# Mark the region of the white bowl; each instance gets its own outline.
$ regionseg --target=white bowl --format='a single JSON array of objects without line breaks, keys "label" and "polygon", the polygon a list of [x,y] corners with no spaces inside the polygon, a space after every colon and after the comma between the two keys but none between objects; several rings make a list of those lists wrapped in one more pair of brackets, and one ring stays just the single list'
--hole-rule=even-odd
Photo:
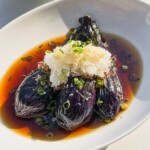
[{"label": "white bowl", "polygon": [[89,14],[100,26],[102,31],[118,34],[127,39],[136,46],[140,53],[143,61],[143,76],[141,85],[129,109],[122,114],[122,118],[104,127],[85,135],[73,139],[51,142],[47,142],[38,140],[34,141],[30,139],[17,135],[0,122],[0,128],[1,132],[0,139],[0,144],[4,147],[0,147],[8,150],[12,149],[19,150],[34,150],[32,149],[41,150],[57,150],[61,149],[66,150],[85,150],[101,148],[113,142],[126,135],[146,120],[150,115],[150,79],[149,81],[150,71],[149,67],[150,61],[150,55],[149,51],[150,45],[149,39],[150,35],[150,7],[147,3],[140,1],[132,1],[128,0],[124,1],[116,0],[111,1],[107,0],[65,0],[63,1],[59,1],[51,2],[35,9],[18,18],[7,25],[0,31],[0,79],[9,67],[11,63],[28,50],[34,46],[39,44],[48,39],[58,36],[66,34],[66,33],[70,27],[76,27],[78,24],[78,18],[84,15]]}]

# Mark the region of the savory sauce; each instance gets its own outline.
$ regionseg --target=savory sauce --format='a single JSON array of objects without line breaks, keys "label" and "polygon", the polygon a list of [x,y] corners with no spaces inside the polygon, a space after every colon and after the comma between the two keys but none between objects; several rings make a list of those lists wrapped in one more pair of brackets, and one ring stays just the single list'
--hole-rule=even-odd
[{"label": "savory sauce", "polygon": [[[1,88],[2,86],[0,97],[0,106],[1,116],[3,124],[17,133],[34,139],[47,140],[56,140],[67,139],[83,135],[95,130],[105,124],[100,121],[100,119],[94,116],[90,122],[75,131],[71,132],[60,129],[53,131],[53,134],[51,131],[43,129],[37,125],[33,119],[25,119],[19,118],[15,116],[14,107],[14,102],[15,92],[17,88],[24,78],[33,70],[37,68],[38,62],[42,61],[45,54],[45,50],[53,50],[55,47],[63,44],[66,36],[62,36],[48,41],[30,50],[17,60],[12,65],[8,70],[4,76],[1,81]],[[123,38],[112,34],[104,33],[104,37],[105,37],[109,46],[109,50],[112,54],[117,56],[117,68],[118,68],[117,72],[121,83],[123,88],[124,97],[126,98],[127,103],[130,103],[138,88],[140,84],[142,73],[142,62],[139,54],[136,48],[129,42]]]}]

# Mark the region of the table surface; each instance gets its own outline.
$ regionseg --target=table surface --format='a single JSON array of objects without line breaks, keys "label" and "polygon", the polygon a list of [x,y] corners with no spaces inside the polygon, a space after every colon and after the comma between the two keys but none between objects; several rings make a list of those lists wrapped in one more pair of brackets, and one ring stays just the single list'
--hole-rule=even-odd
[{"label": "table surface", "polygon": [[[112,144],[105,149],[108,150],[146,150],[150,150],[150,119],[144,123],[144,124],[134,131],[125,137],[118,141]],[[38,6],[46,3],[51,1],[53,0],[0,0],[0,29],[12,20],[24,13]]]}]

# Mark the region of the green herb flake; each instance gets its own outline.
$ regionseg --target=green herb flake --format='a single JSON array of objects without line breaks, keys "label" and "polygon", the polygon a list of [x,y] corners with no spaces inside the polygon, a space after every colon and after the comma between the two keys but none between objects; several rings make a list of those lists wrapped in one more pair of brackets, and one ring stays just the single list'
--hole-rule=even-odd
[{"label": "green herb flake", "polygon": [[96,80],[96,85],[99,87],[103,85],[104,83],[105,82],[101,79],[97,79],[99,80]]},{"label": "green herb flake", "polygon": [[122,65],[121,69],[122,68],[124,70],[128,70],[128,66],[126,65]]},{"label": "green herb flake", "polygon": [[35,122],[37,125],[41,125],[42,123],[42,118],[41,117],[37,117],[36,119],[35,117]]},{"label": "green herb flake", "polygon": [[74,48],[79,47],[83,44],[82,43],[81,41],[75,41],[75,43],[71,46]]},{"label": "green herb flake", "polygon": [[68,69],[62,69],[62,73],[58,76],[59,80],[61,80],[61,81],[65,79],[68,72],[69,72]]},{"label": "green herb flake", "polygon": [[99,98],[98,97],[96,104],[98,105],[96,106],[101,106],[103,103],[103,101]]},{"label": "green herb flake", "polygon": [[50,123],[46,122],[42,125],[42,128],[46,130],[50,129],[51,126]]},{"label": "green herb flake", "polygon": [[80,90],[81,89],[82,89],[84,85],[85,81],[82,79],[74,78],[74,82]]},{"label": "green herb flake", "polygon": [[39,95],[45,95],[47,93],[40,87],[38,87],[37,92]]},{"label": "green herb flake", "polygon": [[45,86],[47,81],[45,80],[43,80],[39,83],[41,83],[41,85]]},{"label": "green herb flake", "polygon": [[50,54],[52,52],[50,50],[46,50],[45,53]]},{"label": "green herb flake", "polygon": [[73,41],[71,40],[70,40],[66,43],[69,44]]},{"label": "green herb flake", "polygon": [[48,104],[47,109],[53,111],[54,111],[55,108],[54,108],[56,104],[56,100],[50,100],[52,101]]},{"label": "green herb flake", "polygon": [[64,54],[64,51],[61,49],[58,50],[63,54]]},{"label": "green herb flake", "polygon": [[65,75],[69,72],[68,69],[62,69],[62,74],[66,74]]},{"label": "green herb flake", "polygon": [[79,47],[78,47],[73,50],[75,53],[82,54],[83,52],[83,48]]},{"label": "green herb flake", "polygon": [[44,74],[41,76],[42,81],[43,80],[44,80],[48,78],[48,75]]},{"label": "green herb flake", "polygon": [[70,101],[68,100],[64,102],[62,106],[64,110],[68,110],[70,107]]},{"label": "green herb flake", "polygon": [[52,139],[54,135],[52,134],[54,133],[51,132],[47,133],[46,137],[49,139]]}]

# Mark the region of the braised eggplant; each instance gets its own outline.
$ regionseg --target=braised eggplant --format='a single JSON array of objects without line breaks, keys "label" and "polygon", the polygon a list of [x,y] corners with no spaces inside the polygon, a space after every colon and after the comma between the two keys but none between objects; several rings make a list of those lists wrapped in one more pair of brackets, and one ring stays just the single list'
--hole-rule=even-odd
[{"label": "braised eggplant", "polygon": [[[121,95],[118,95],[122,93],[118,92],[118,91],[115,86],[111,85],[111,88],[107,88],[104,84],[102,85],[101,86],[97,88],[96,93],[96,103],[94,109],[95,111],[100,117],[103,121],[108,121],[109,119],[109,121],[116,117],[117,114],[120,108],[120,103],[122,99],[121,100]],[[117,90],[116,91],[116,92],[113,91]],[[119,90],[119,85],[118,88]],[[113,86],[113,90],[112,88]]]},{"label": "braised eggplant", "polygon": [[95,103],[96,92],[95,89],[95,83],[93,80],[89,79],[84,79],[80,77],[73,77],[68,80],[68,82],[61,91],[58,97],[58,107],[56,111],[56,115],[57,121],[60,127],[64,128],[66,130],[74,130],[78,128],[83,125],[89,121],[93,112],[93,107]]},{"label": "braised eggplant", "polygon": [[99,27],[95,21],[91,20],[91,17],[89,16],[85,16],[80,18],[79,17],[79,22],[81,25],[79,27],[75,28],[71,28],[67,35],[67,39],[66,42],[70,40],[79,40],[83,42],[85,42],[89,41],[93,43],[93,45],[98,46],[105,47],[106,40],[104,38],[101,32]]},{"label": "braised eggplant", "polygon": [[49,72],[45,72],[45,71],[41,69],[37,69],[37,70],[31,72],[22,82],[18,88],[16,92],[15,101],[15,111],[17,116],[19,117],[26,118],[30,118],[38,116],[46,112],[47,110],[46,108],[48,104],[52,99],[54,92],[50,85],[49,78]]},{"label": "braised eggplant", "polygon": [[[121,85],[118,77],[115,70],[114,72],[113,70],[113,74],[109,75],[106,79],[106,86],[100,86],[96,91],[96,99],[95,110],[98,115],[103,119],[112,119],[116,116],[118,112],[120,107],[120,103],[123,98],[122,86]],[[96,22],[92,20],[91,19],[89,16],[84,16],[79,19],[79,21],[81,25],[80,26],[76,28],[72,28],[68,34],[68,36],[67,40],[79,40],[84,42],[89,41],[90,41],[94,44],[93,45],[102,47],[107,48],[107,44],[105,39],[102,34]],[[99,99],[102,103],[100,105],[99,103]]]},{"label": "braised eggplant", "polygon": [[[114,118],[117,114],[120,108],[120,103],[123,98],[123,94],[121,85],[118,77],[116,71],[102,79],[104,81],[105,79],[105,85],[104,83],[99,86],[96,86],[96,81],[99,77],[85,75],[85,76],[78,74],[79,75],[71,74],[66,76],[70,70],[68,69],[62,69],[62,74],[60,76],[62,80],[64,76],[68,77],[68,81],[56,88],[52,87],[52,82],[50,82],[50,76],[52,73],[52,68],[50,74],[50,70],[44,70],[40,68],[31,72],[22,82],[18,88],[16,92],[15,103],[15,111],[17,116],[24,118],[35,118],[36,123],[43,128],[48,129],[58,125],[62,128],[66,130],[74,130],[89,122],[94,111],[99,115],[102,120],[110,120]],[[101,32],[96,22],[92,20],[89,16],[84,16],[79,19],[80,27],[70,29],[66,39],[65,43],[67,43],[71,40],[78,41],[77,43],[86,42],[82,44],[79,44],[74,51],[77,55],[82,53],[83,44],[92,43],[93,46],[102,47],[106,50],[108,45]],[[64,51],[59,47],[59,54],[58,59],[63,58]],[[60,71],[56,71],[56,75],[57,73]],[[60,66],[64,64],[60,64]],[[60,91],[56,90],[60,89]],[[92,51],[93,54],[93,48]]]}]

